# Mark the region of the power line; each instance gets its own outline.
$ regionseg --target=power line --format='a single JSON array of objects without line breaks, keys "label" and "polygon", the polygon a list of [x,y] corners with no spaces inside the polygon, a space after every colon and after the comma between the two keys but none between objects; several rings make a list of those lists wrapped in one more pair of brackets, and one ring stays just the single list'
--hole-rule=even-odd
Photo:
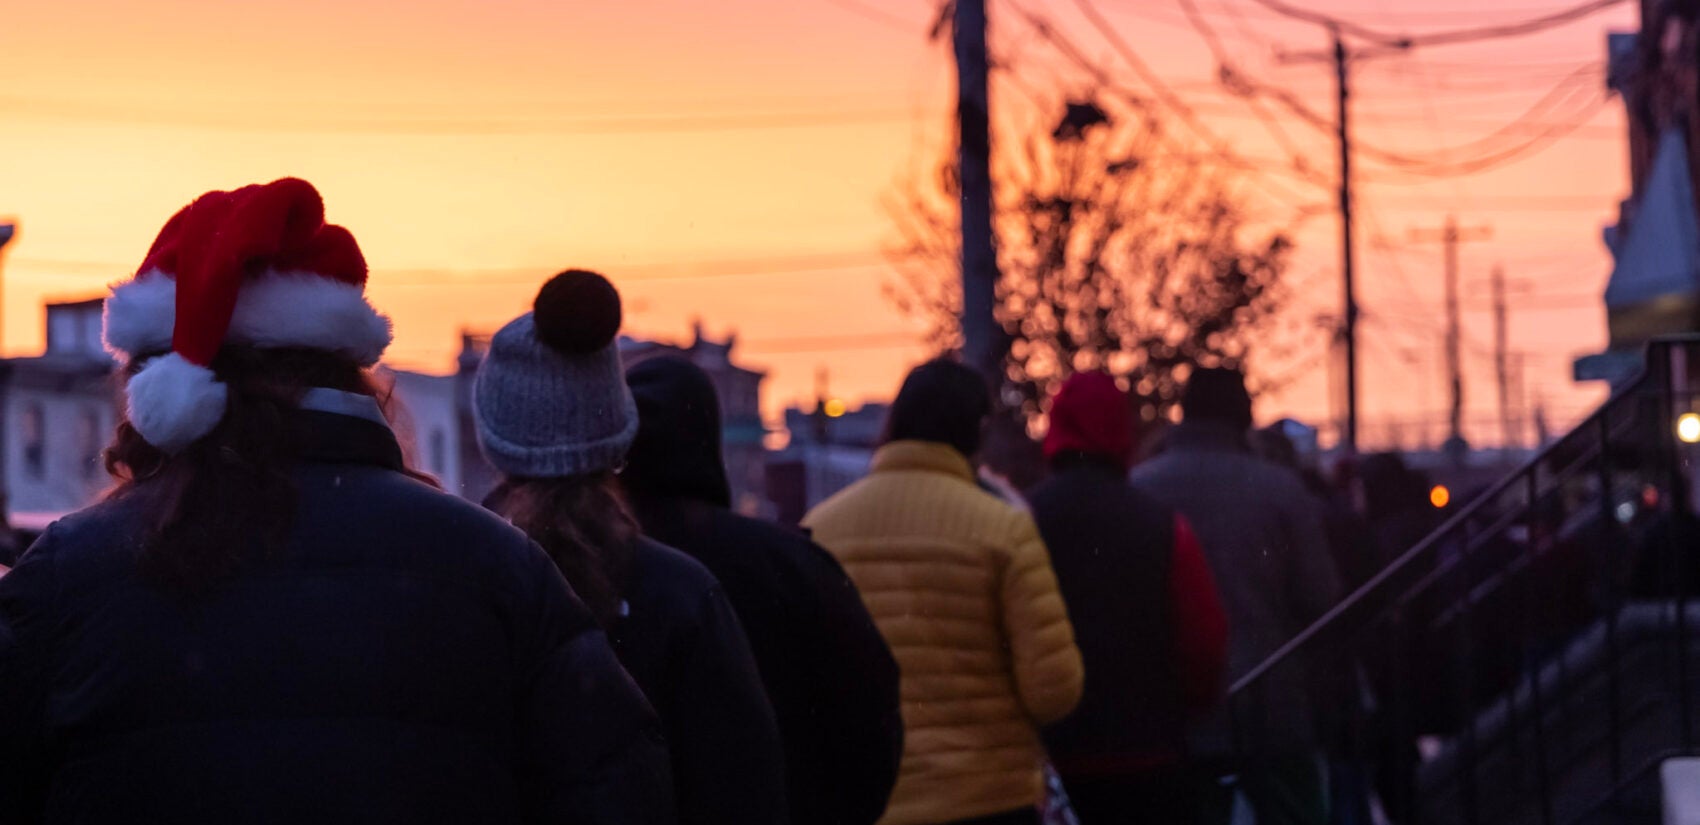
[{"label": "power line", "polygon": [[[1301,204],[1309,200],[1305,196],[1278,187],[1263,173],[1269,171],[1248,163],[1200,119],[1195,111],[1183,101],[1117,33],[1114,28],[1085,0],[1076,1],[1122,58],[1129,64],[1164,105],[1172,111],[1205,146],[1214,157],[1228,167],[1256,172],[1249,178],[1282,204]],[[1104,69],[1098,66],[1044,18],[1009,0],[1009,4],[1033,29],[1050,42],[1060,54],[1087,73],[1103,87],[1119,92],[1134,106],[1145,109],[1151,103],[1141,95],[1121,88]],[[1294,176],[1308,183],[1326,188],[1333,184],[1301,169],[1293,169]]]},{"label": "power line", "polygon": [[[822,275],[846,270],[884,267],[887,260],[879,253],[833,252],[807,255],[783,256],[665,264],[616,264],[600,268],[615,282],[693,280],[738,277],[761,277],[787,275]],[[371,268],[374,287],[476,287],[506,285],[539,284],[551,274],[563,268],[561,264],[480,268]],[[10,263],[19,267],[109,278],[118,277],[134,271],[134,265],[100,261],[39,258],[14,258]]]},{"label": "power line", "polygon": [[1382,46],[1404,49],[1419,46],[1445,46],[1530,35],[1578,20],[1623,3],[1628,0],[1589,0],[1578,5],[1521,21],[1428,33],[1420,35],[1397,35],[1319,12],[1292,5],[1281,0],[1253,0],[1256,4],[1288,18],[1320,26]]},{"label": "power line", "polygon": [[328,119],[292,121],[225,117],[196,112],[161,113],[156,110],[128,109],[120,105],[100,104],[92,106],[0,97],[0,101],[12,114],[90,122],[233,131],[440,136],[552,134],[583,135],[658,134],[818,127],[908,121],[914,112],[898,109],[735,112],[681,115],[556,117],[508,119],[481,118],[461,119]]},{"label": "power line", "polygon": [[787,338],[759,339],[746,342],[740,340],[739,345],[745,352],[771,355],[837,351],[908,348],[926,345],[920,334],[912,332],[872,332],[831,335],[799,336]]},{"label": "power line", "polygon": [[[1565,88],[1573,79],[1559,84],[1527,111],[1513,121],[1478,139],[1438,150],[1426,157],[1386,149],[1359,141],[1353,148],[1365,156],[1392,167],[1398,172],[1418,177],[1436,178],[1477,173],[1511,162],[1539,150],[1585,125],[1608,102],[1604,92],[1598,92],[1587,103],[1589,108],[1572,116],[1571,120],[1549,123],[1521,142],[1498,147],[1492,145],[1512,133],[1513,124],[1528,124],[1531,118],[1574,94]],[[1241,81],[1253,92],[1268,96],[1318,131],[1332,133],[1334,125],[1289,91],[1241,77]],[[1456,157],[1466,152],[1477,152],[1476,157]]]},{"label": "power line", "polygon": [[925,34],[929,24],[911,21],[882,9],[857,0],[826,0],[829,4],[853,13],[871,21],[912,34]]}]

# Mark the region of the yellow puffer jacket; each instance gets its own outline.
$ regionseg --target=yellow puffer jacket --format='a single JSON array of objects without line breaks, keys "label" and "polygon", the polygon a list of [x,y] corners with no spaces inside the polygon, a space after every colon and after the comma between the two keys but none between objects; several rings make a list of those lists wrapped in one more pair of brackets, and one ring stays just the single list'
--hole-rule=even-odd
[{"label": "yellow puffer jacket", "polygon": [[1036,804],[1043,797],[1039,727],[1066,716],[1080,700],[1083,666],[1046,550],[1030,516],[979,489],[969,462],[950,446],[900,440],[878,451],[869,476],[818,506],[805,520],[816,540],[838,558],[852,578],[900,665],[905,744],[899,778],[881,825],[927,825],[1015,810]]}]

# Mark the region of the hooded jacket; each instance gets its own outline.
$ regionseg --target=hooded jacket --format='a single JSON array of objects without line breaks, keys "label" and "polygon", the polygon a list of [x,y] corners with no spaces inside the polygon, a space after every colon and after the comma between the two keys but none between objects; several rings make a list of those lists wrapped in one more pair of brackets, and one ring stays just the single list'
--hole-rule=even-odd
[{"label": "hooded jacket", "polygon": [[673,821],[666,754],[655,717],[593,620],[540,549],[498,518],[401,473],[401,452],[387,427],[366,419],[304,410],[285,422],[287,437],[300,448],[293,472],[297,516],[280,548],[193,600],[163,592],[138,573],[136,539],[150,522],[144,498],[122,496],[54,523],[0,585],[0,823],[22,823],[660,823]]},{"label": "hooded jacket", "polygon": [[1086,373],[1071,377],[1053,401],[1045,448],[1052,474],[1030,493],[1032,511],[1046,545],[1081,648],[1086,674],[1084,697],[1076,713],[1045,731],[1048,750],[1064,779],[1126,775],[1177,761],[1184,755],[1187,717],[1214,706],[1223,694],[1228,626],[1214,579],[1187,521],[1127,483],[1125,473],[1134,448],[1134,424],[1128,399],[1106,374]]},{"label": "hooded jacket", "polygon": [[778,721],[783,743],[791,822],[797,825],[869,825],[882,816],[896,776],[903,741],[896,664],[848,576],[830,555],[799,533],[733,513],[722,458],[719,402],[711,381],[698,367],[681,359],[663,358],[635,365],[627,374],[639,411],[639,433],[621,478],[646,532],[700,561],[720,581],[743,626]]},{"label": "hooded jacket", "polygon": [[1081,699],[1082,663],[1046,550],[1030,515],[982,490],[966,456],[942,443],[902,439],[878,450],[869,475],[815,508],[804,520],[819,542],[842,561],[897,658],[901,671],[906,744],[898,782],[883,822],[889,825],[940,823],[1027,809],[1043,799],[1041,727],[1065,717]]}]

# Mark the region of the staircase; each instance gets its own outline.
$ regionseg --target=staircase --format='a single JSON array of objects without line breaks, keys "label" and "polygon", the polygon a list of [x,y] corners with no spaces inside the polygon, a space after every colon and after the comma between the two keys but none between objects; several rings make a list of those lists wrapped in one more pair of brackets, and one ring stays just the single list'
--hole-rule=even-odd
[{"label": "staircase", "polygon": [[1280,711],[1259,700],[1264,686],[1303,679],[1324,712],[1323,737],[1334,757],[1367,766],[1386,814],[1397,823],[1653,823],[1659,819],[1658,766],[1667,757],[1700,753],[1695,716],[1700,707],[1700,540],[1700,521],[1693,517],[1700,447],[1677,438],[1678,417],[1700,409],[1700,337],[1662,340],[1648,347],[1645,370],[1578,427],[1480,496],[1232,686],[1228,705],[1237,730],[1256,730],[1260,718]]}]

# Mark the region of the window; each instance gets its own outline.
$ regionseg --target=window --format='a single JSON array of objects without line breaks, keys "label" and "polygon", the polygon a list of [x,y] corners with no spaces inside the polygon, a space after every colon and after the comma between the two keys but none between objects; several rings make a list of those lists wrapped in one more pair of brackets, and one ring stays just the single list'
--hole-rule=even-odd
[{"label": "window", "polygon": [[44,428],[45,422],[43,409],[39,403],[30,403],[25,407],[20,423],[20,432],[22,443],[22,455],[25,473],[28,478],[39,480],[45,477],[45,457],[46,441]]},{"label": "window", "polygon": [[80,417],[78,432],[77,451],[80,472],[85,480],[92,479],[98,475],[102,462],[101,420],[98,412],[92,409],[85,408]]},{"label": "window", "polygon": [[447,455],[446,434],[440,429],[434,429],[429,433],[427,462],[431,473],[440,477],[446,473]]}]

